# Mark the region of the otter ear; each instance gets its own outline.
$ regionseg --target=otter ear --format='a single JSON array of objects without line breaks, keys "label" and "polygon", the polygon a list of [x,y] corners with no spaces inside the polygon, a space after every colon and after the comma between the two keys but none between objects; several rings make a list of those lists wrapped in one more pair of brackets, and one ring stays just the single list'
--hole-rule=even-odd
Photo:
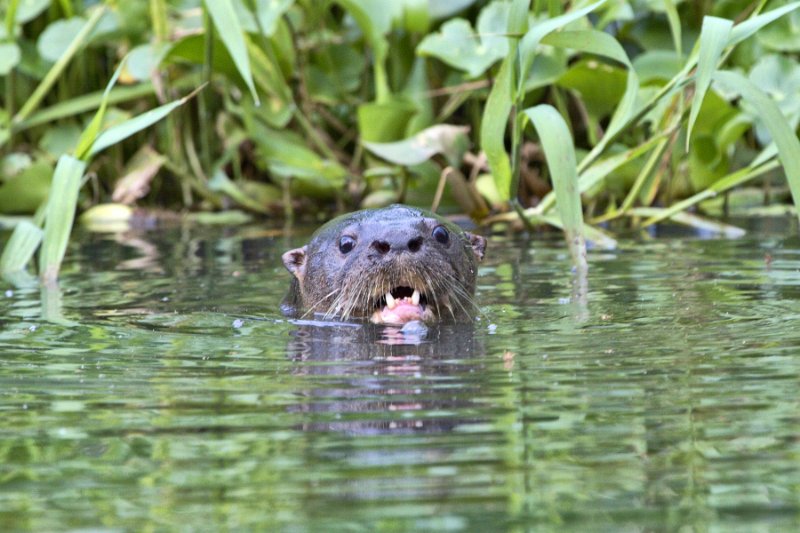
[{"label": "otter ear", "polygon": [[465,232],[473,251],[475,255],[479,261],[483,259],[487,243],[487,239],[479,235],[474,234],[467,232]]},{"label": "otter ear", "polygon": [[302,281],[305,271],[307,255],[306,256],[307,246],[302,246],[304,247],[295,249],[285,252],[282,256],[283,262],[288,271],[292,273],[298,280]]}]

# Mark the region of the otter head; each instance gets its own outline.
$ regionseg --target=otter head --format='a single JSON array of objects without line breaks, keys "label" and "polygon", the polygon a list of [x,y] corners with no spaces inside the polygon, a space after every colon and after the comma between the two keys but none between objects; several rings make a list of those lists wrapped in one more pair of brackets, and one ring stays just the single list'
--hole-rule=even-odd
[{"label": "otter head", "polygon": [[333,219],[315,232],[308,245],[286,252],[283,256],[284,265],[295,276],[283,309],[291,314],[320,314],[327,318],[367,318],[376,323],[401,324],[414,320],[430,323],[440,321],[467,321],[473,316],[476,308],[473,299],[478,262],[484,255],[487,239],[462,230],[457,226],[427,211],[402,205],[395,205],[384,208],[360,211]]}]

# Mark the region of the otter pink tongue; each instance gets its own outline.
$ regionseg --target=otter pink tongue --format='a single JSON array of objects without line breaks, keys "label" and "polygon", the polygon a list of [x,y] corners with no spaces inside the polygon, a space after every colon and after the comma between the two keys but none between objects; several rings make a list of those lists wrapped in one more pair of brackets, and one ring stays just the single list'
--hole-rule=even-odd
[{"label": "otter pink tongue", "polygon": [[415,290],[411,297],[397,298],[392,297],[390,293],[385,296],[387,303],[382,309],[376,311],[371,318],[372,323],[397,324],[404,324],[411,321],[423,319],[424,307],[420,303],[420,297],[419,292]]},{"label": "otter pink tongue", "polygon": [[413,304],[409,298],[399,299],[392,310],[387,306],[383,307],[380,311],[376,311],[373,317],[373,322],[393,324],[403,324],[415,320],[421,320],[423,315],[424,308],[418,304]]}]

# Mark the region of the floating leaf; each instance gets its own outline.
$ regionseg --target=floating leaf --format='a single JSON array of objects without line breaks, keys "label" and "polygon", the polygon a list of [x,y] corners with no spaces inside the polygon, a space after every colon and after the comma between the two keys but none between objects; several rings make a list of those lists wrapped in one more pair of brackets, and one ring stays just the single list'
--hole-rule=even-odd
[{"label": "floating leaf", "polygon": [[437,125],[426,129],[410,138],[395,142],[387,143],[363,142],[364,146],[383,159],[399,165],[410,166],[419,164],[429,159],[437,153],[450,154],[454,152],[463,152],[460,148],[464,146],[466,142],[467,127],[448,125]]}]

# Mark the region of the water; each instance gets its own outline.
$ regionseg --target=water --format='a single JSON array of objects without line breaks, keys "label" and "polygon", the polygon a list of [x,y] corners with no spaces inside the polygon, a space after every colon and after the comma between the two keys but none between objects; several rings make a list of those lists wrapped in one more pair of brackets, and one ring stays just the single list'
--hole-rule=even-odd
[{"label": "water", "polygon": [[435,328],[403,335],[392,329],[290,323],[277,310],[288,280],[279,254],[303,241],[261,229],[227,230],[182,229],[125,236],[76,235],[58,292],[4,285],[0,298],[0,528],[4,531],[121,530],[446,531],[793,531],[800,527],[800,242],[783,223],[736,240],[701,239],[682,235],[621,242],[618,251],[591,251],[588,302],[570,303],[570,274],[561,239],[546,235],[524,240],[493,236],[479,280],[478,300],[484,314],[473,326]]}]

